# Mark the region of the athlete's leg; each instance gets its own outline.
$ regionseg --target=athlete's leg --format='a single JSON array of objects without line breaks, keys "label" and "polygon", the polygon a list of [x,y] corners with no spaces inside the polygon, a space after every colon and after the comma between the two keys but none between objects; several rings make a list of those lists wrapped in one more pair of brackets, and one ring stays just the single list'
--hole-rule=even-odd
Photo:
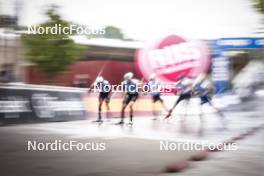
[{"label": "athlete's leg", "polygon": [[204,122],[203,119],[204,121],[203,116],[203,104],[201,104],[203,103],[199,104],[199,114],[200,122],[203,123]]},{"label": "athlete's leg", "polygon": [[106,115],[107,119],[111,118],[110,117],[110,108],[109,103],[110,105],[110,100],[106,100],[105,102],[106,110],[107,110]]},{"label": "athlete's leg", "polygon": [[217,113],[218,113],[220,117],[225,118],[224,114],[222,113],[220,109],[215,106],[214,105],[210,100],[209,102],[208,102],[210,106],[214,108]]},{"label": "athlete's leg", "polygon": [[122,103],[121,112],[121,121],[118,123],[116,124],[123,124],[124,123],[125,111],[125,110],[127,106],[131,100],[131,96],[127,94],[126,94]]},{"label": "athlete's leg", "polygon": [[99,98],[98,111],[98,120],[97,118],[96,122],[101,122],[102,121],[102,117],[101,113],[102,109],[103,99],[101,98]]},{"label": "athlete's leg", "polygon": [[156,114],[157,116],[156,109],[156,103],[159,99],[159,95],[152,95],[152,113],[154,117],[153,120],[156,120]]},{"label": "athlete's leg", "polygon": [[156,102],[153,101],[152,104],[152,113],[155,119],[156,113]]},{"label": "athlete's leg", "polygon": [[181,94],[183,95],[180,95],[176,101],[173,105],[173,106],[168,112],[167,116],[164,118],[166,119],[170,117],[173,111],[176,107],[182,100],[186,99],[187,96],[185,94]]},{"label": "athlete's leg", "polygon": [[130,114],[130,121],[131,125],[133,121],[133,111],[134,111],[133,107],[135,102],[133,101],[132,100],[129,104]]},{"label": "athlete's leg", "polygon": [[200,112],[199,113],[200,123],[200,127],[198,131],[199,136],[203,136],[204,132],[204,128],[205,124],[203,123],[205,123],[203,117],[203,113],[202,104],[199,105]]},{"label": "athlete's leg", "polygon": [[125,110],[127,106],[128,105],[124,102],[123,102],[121,110],[121,119],[120,123],[123,123],[124,122]]},{"label": "athlete's leg", "polygon": [[185,119],[187,115],[188,108],[190,99],[187,99],[185,102],[185,109],[182,120],[186,120]]},{"label": "athlete's leg", "polygon": [[159,101],[162,106],[162,107],[167,113],[169,111],[167,107],[164,102],[164,100],[160,98],[160,100]]},{"label": "athlete's leg", "polygon": [[211,101],[208,101],[208,103],[214,110],[215,108],[215,110],[219,116],[222,124],[224,128],[226,128],[227,122],[227,121],[224,115],[220,109],[215,106],[214,105]]}]

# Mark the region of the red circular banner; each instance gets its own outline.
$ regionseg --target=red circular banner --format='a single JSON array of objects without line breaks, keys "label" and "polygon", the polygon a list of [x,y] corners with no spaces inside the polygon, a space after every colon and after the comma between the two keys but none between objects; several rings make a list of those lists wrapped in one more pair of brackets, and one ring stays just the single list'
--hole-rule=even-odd
[{"label": "red circular banner", "polygon": [[199,74],[207,71],[209,66],[209,57],[207,45],[203,42],[199,41],[188,41],[176,35],[172,35],[165,38],[159,42],[138,50],[136,56],[136,63],[138,68],[141,72],[145,79],[149,79],[150,75],[154,73],[156,74],[158,79],[165,82],[176,82],[179,76],[196,76]]}]

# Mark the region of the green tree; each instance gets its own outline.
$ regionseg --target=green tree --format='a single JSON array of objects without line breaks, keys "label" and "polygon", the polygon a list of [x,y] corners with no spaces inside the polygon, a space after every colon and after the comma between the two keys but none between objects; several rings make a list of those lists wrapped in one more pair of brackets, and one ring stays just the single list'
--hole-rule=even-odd
[{"label": "green tree", "polygon": [[253,0],[253,4],[254,6],[259,12],[264,14],[264,0]]},{"label": "green tree", "polygon": [[108,26],[105,28],[105,32],[104,36],[105,38],[120,39],[124,39],[124,38],[123,34],[119,28],[112,26]]},{"label": "green tree", "polygon": [[[88,35],[88,38],[105,38],[114,39],[127,40],[127,39],[124,38],[124,34],[122,33],[121,29],[117,28],[119,27],[111,26],[107,26],[103,29],[105,29],[105,33],[103,34],[92,34]],[[132,40],[133,39],[128,39],[128,40]]]},{"label": "green tree", "polygon": [[[264,20],[263,16],[264,12],[264,0],[253,0],[253,4],[256,10],[262,14],[262,24],[264,24]],[[254,59],[255,58],[257,60],[259,60],[263,62],[264,62],[264,50],[262,50],[258,52],[251,52],[251,53]],[[258,28],[262,31],[259,33],[263,33],[264,29],[264,27],[260,27],[262,28]]]},{"label": "green tree", "polygon": [[[62,32],[61,33],[51,34],[52,33],[34,34],[27,34],[22,37],[22,40],[25,45],[27,51],[26,55],[28,60],[32,63],[38,68],[44,72],[50,77],[54,77],[58,74],[66,70],[67,66],[76,60],[79,56],[82,48],[74,43],[74,41],[69,38],[69,34],[66,34]],[[44,29],[42,28],[48,29],[45,27],[52,27],[56,25],[60,25],[62,29],[64,27],[68,27],[71,25],[66,21],[64,21],[56,11],[57,7],[52,7],[47,10],[46,14],[48,18],[46,22],[41,24],[36,27]]]}]

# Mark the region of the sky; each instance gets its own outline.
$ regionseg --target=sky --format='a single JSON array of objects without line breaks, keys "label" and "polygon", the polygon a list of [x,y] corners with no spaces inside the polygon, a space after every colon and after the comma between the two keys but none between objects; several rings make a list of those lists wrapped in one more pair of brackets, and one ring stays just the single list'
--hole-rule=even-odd
[{"label": "sky", "polygon": [[171,34],[177,34],[188,38],[201,39],[213,39],[223,37],[232,37],[249,36],[256,32],[256,29],[260,27],[261,23],[261,15],[256,12],[252,7],[250,0],[8,0],[0,0],[0,14],[15,14],[14,2],[17,1],[21,5],[18,12],[20,17],[19,22],[21,25],[28,26],[40,23],[46,20],[44,13],[48,5],[53,4],[60,6],[60,14],[67,20],[80,24],[91,26],[92,28],[101,27],[107,25],[112,25],[120,28],[127,38],[131,38],[139,40],[150,40]]}]

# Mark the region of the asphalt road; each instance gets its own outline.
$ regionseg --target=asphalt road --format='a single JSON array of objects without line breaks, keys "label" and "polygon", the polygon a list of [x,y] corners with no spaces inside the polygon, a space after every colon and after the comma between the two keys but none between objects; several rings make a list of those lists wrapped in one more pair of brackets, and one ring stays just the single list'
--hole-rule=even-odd
[{"label": "asphalt road", "polygon": [[[245,110],[233,111],[226,112],[228,123],[225,129],[222,128],[220,119],[216,114],[210,113],[205,115],[203,123],[201,123],[197,115],[190,115],[183,122],[177,115],[168,121],[159,120],[153,121],[151,117],[136,117],[133,127],[125,125],[123,127],[112,125],[119,120],[114,119],[101,125],[93,124],[91,120],[67,122],[32,124],[24,124],[0,127],[0,174],[6,176],[18,176],[22,175],[33,176],[45,175],[52,176],[98,176],[138,176],[161,175],[165,166],[173,162],[187,159],[198,151],[192,150],[184,150],[180,149],[171,151],[160,151],[160,141],[169,141],[173,143],[196,143],[201,142],[218,144],[218,142],[222,142],[253,127],[263,123],[263,110],[261,107],[263,104],[262,98],[253,103],[254,108]],[[248,172],[235,172],[224,166],[230,166],[230,158],[235,158],[236,163],[240,163],[240,158],[250,161],[252,169],[263,163],[263,157],[252,158],[247,156],[253,155],[257,156],[263,154],[263,140],[263,136],[250,142],[250,151],[242,147],[245,145],[238,145],[238,151],[222,152],[216,155],[221,158],[221,165],[211,165],[213,169],[209,170],[204,170],[205,166],[197,164],[196,168],[201,175],[222,175],[222,172],[231,175],[235,173],[239,173],[239,175],[248,175]],[[75,150],[71,151],[28,151],[28,141],[35,141],[43,143],[53,142],[60,139],[62,143],[73,140],[83,144],[88,143],[105,143],[105,151],[79,151]],[[191,168],[182,174],[196,175],[195,169]],[[239,171],[243,165],[237,164],[233,169]],[[261,175],[260,169],[255,169],[254,175]],[[207,161],[209,162],[215,160],[219,161],[217,157]]]}]

